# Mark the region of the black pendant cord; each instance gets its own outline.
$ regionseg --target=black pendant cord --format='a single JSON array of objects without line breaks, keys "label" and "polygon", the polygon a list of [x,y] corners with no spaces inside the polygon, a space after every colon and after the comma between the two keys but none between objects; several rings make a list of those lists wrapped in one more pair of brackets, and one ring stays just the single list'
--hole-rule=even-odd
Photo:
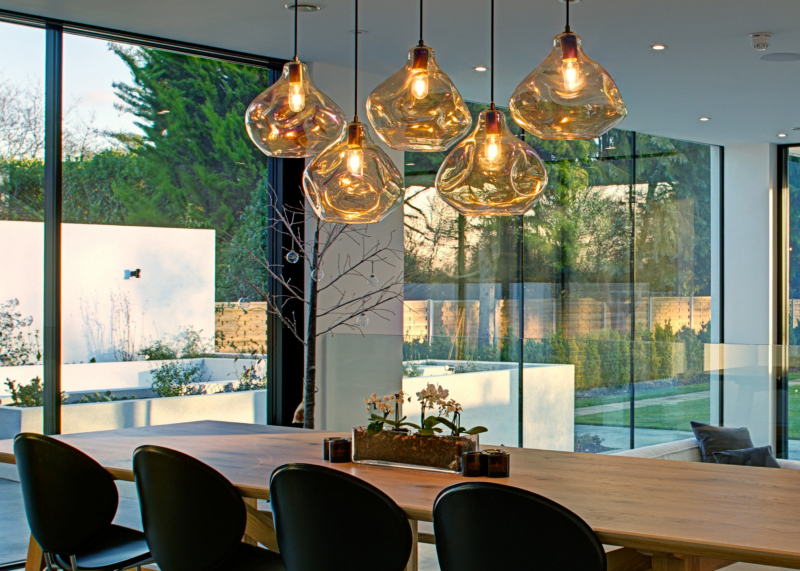
[{"label": "black pendant cord", "polygon": [[490,78],[490,94],[491,108],[494,108],[494,93],[495,71],[494,59],[495,39],[494,35],[495,31],[494,16],[495,18],[494,0],[491,0],[491,47],[490,51],[491,55],[490,60],[491,75]]},{"label": "black pendant cord", "polygon": [[295,0],[294,17],[294,61],[299,61],[298,58],[298,2],[299,1]]},{"label": "black pendant cord", "polygon": [[354,34],[355,38],[354,43],[354,115],[356,122],[358,118],[357,114],[358,104],[358,38],[359,34],[358,19],[358,9],[359,1],[355,0],[355,27]]},{"label": "black pendant cord", "polygon": [[424,45],[423,36],[423,4],[424,0],[420,0],[420,33],[419,46],[423,46]]},{"label": "black pendant cord", "polygon": [[570,8],[571,0],[565,0],[566,8],[566,21],[565,32],[569,33],[570,31]]}]

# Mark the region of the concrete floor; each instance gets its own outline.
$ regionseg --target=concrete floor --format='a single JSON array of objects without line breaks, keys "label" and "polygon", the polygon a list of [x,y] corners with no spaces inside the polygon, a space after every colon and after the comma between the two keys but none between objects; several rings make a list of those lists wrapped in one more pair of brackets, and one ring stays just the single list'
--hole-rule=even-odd
[{"label": "concrete floor", "polygon": [[[20,486],[18,482],[0,479],[0,565],[12,562],[26,559],[30,533],[25,515]],[[118,511],[114,523],[141,530],[142,528],[138,501],[132,498],[120,497]]]}]

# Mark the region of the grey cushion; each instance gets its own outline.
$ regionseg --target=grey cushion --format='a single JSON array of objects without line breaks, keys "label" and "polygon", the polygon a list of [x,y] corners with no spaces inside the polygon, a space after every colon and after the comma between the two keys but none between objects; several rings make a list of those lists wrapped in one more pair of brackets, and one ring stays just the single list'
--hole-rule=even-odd
[{"label": "grey cushion", "polygon": [[733,450],[740,450],[754,447],[747,428],[735,428],[719,427],[691,421],[691,425],[696,439],[701,450],[704,462],[711,463],[715,462],[713,454],[716,452],[723,452]]},{"label": "grey cushion", "polygon": [[713,455],[717,463],[745,466],[751,466],[777,468],[781,467],[773,455],[771,446],[765,446],[763,447],[751,448],[721,452],[714,452]]},{"label": "grey cushion", "polygon": [[615,455],[634,457],[685,461],[702,462],[702,456],[696,440],[692,438],[689,439],[658,444],[615,453]]}]

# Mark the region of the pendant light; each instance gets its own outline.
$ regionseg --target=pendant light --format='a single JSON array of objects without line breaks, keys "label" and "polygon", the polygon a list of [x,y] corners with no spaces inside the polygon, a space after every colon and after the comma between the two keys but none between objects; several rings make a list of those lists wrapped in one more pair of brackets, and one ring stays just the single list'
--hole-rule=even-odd
[{"label": "pendant light", "polygon": [[284,65],[281,77],[257,97],[248,107],[245,118],[248,134],[257,147],[268,156],[287,158],[313,157],[338,138],[345,129],[346,116],[336,103],[318,89],[310,79],[306,64],[299,61],[297,51],[298,7],[295,0],[294,9],[294,60]]},{"label": "pendant light", "polygon": [[368,98],[366,107],[368,120],[380,139],[391,148],[404,151],[442,151],[448,149],[468,132],[472,124],[472,119],[464,100],[451,80],[436,64],[433,50],[425,45],[423,39],[423,0],[420,0],[420,36],[419,45],[411,49],[405,66],[378,86]]},{"label": "pendant light", "polygon": [[535,150],[510,132],[503,113],[494,107],[494,0],[491,0],[491,108],[480,113],[477,126],[470,135],[458,144],[442,163],[438,172],[435,185],[440,197],[460,213],[466,216],[503,216],[523,214],[537,202],[546,185],[547,179],[545,167]]},{"label": "pendant light", "polygon": [[566,0],[566,31],[555,37],[553,50],[544,62],[523,80],[512,95],[509,106],[511,114],[515,121],[526,130],[542,139],[585,139],[596,138],[618,125],[625,119],[627,112],[623,99],[616,85],[606,70],[582,51],[580,36],[571,32],[569,24],[569,12],[571,0]]},{"label": "pendant light", "polygon": [[[360,123],[356,114],[353,121],[348,124],[343,135],[311,161],[304,172],[303,187],[307,198],[318,217],[326,222],[350,224],[370,224],[381,221],[400,204],[404,195],[404,181],[398,170],[387,155],[373,140],[364,124]],[[358,109],[358,0],[355,1],[354,109]]]}]

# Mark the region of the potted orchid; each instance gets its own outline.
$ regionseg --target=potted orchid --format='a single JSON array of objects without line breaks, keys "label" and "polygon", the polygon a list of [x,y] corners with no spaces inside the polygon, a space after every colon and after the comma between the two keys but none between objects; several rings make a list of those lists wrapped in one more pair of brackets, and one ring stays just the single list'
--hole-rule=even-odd
[{"label": "potted orchid", "polygon": [[[486,432],[487,428],[479,426],[471,429],[461,427],[462,406],[453,399],[448,399],[449,391],[440,386],[430,384],[416,394],[421,412],[419,424],[408,422],[407,417],[402,415],[402,405],[412,399],[403,392],[379,397],[374,393],[364,400],[369,422],[367,427],[355,428],[353,432],[353,461],[362,463],[399,466],[451,472],[461,472],[461,453],[478,450],[478,434]],[[435,410],[437,414],[427,414]],[[449,434],[445,434],[445,429],[449,429]]]}]

